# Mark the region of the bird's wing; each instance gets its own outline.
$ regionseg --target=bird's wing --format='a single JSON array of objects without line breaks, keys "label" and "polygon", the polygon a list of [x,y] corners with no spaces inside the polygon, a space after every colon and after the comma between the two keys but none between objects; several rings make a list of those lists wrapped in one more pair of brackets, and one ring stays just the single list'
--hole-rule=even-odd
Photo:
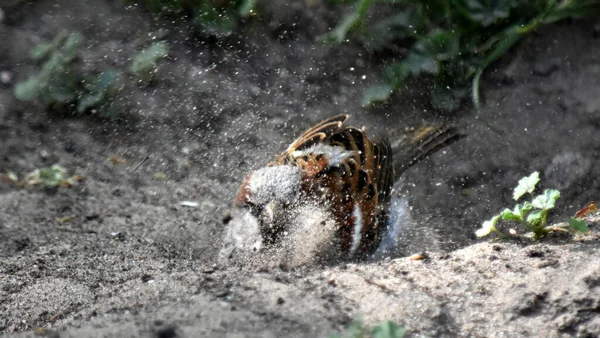
[{"label": "bird's wing", "polygon": [[292,159],[294,152],[303,150],[321,142],[322,142],[333,134],[341,130],[343,125],[349,117],[349,115],[337,115],[322,121],[306,131],[288,146],[289,147],[270,164],[275,165],[281,165],[287,163]]},{"label": "bird's wing", "polygon": [[[309,183],[306,188],[310,193],[321,196],[330,202],[339,224],[338,232],[343,251],[353,254],[366,254],[374,251],[379,243],[385,223],[385,214],[393,181],[392,150],[386,138],[379,142],[372,142],[363,130],[343,126],[349,115],[338,115],[323,121],[306,131],[269,165],[279,165],[290,164],[301,168],[304,181]],[[324,191],[321,187],[328,187]]]},{"label": "bird's wing", "polygon": [[335,203],[338,207],[337,213],[344,222],[340,231],[342,243],[350,253],[359,255],[373,252],[376,248],[380,241],[382,230],[385,225],[383,221],[393,181],[392,153],[388,142],[384,139],[380,142],[372,142],[363,131],[355,128],[349,127],[331,136],[326,142],[333,146],[343,147],[355,155],[346,158],[339,169],[331,168],[335,175],[328,172],[324,173],[328,178],[328,185],[330,190],[339,190],[334,195],[346,199],[340,203]]}]

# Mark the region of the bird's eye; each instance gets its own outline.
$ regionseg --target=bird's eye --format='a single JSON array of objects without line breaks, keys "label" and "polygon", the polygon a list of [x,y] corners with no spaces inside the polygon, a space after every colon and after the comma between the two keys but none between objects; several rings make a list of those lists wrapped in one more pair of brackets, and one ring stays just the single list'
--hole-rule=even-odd
[{"label": "bird's eye", "polygon": [[245,203],[239,205],[239,207],[241,207],[244,209],[248,210],[253,216],[258,217],[261,213],[263,209],[263,206],[261,205],[255,204],[251,202],[247,201],[243,202]]},{"label": "bird's eye", "polygon": [[249,207],[250,212],[253,216],[258,217],[261,215],[264,207],[263,205],[251,204]]}]

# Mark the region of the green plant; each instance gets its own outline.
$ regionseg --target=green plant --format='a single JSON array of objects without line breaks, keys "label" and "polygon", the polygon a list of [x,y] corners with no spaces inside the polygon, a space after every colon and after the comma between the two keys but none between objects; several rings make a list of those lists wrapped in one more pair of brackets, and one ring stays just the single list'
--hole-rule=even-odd
[{"label": "green plant", "polygon": [[79,33],[69,33],[60,33],[52,42],[38,44],[30,53],[30,58],[34,61],[43,63],[38,74],[33,75],[23,82],[18,83],[15,88],[15,94],[18,99],[24,101],[31,101],[40,99],[49,106],[58,106],[70,104],[76,100],[78,87],[76,74],[72,69],[71,65],[77,55],[78,50],[81,43],[82,37]]},{"label": "green plant", "polygon": [[38,44],[30,53],[31,60],[41,63],[39,72],[15,86],[14,93],[19,100],[26,101],[40,101],[55,110],[62,111],[68,111],[73,104],[77,113],[92,112],[100,112],[100,115],[108,115],[111,100],[117,93],[116,80],[117,76],[116,72],[108,70],[97,74],[82,73],[77,71],[74,66],[83,38],[81,34],[75,32],[71,33],[63,32],[50,42]]},{"label": "green plant", "polygon": [[[427,1],[405,0],[353,0],[351,10],[332,31],[320,37],[321,41],[340,43],[352,36],[360,38],[367,49],[372,51],[385,50],[400,54],[402,59],[385,67],[381,84],[369,88],[365,91],[363,104],[368,105],[388,99],[392,93],[400,89],[409,77],[426,75],[435,78],[430,102],[439,109],[450,111],[457,109],[462,99],[468,95],[470,89],[473,103],[479,110],[480,102],[479,88],[481,77],[486,68],[504,54],[525,36],[543,25],[553,23],[567,18],[590,17],[600,14],[600,0],[493,0],[437,0]],[[385,13],[380,9],[387,5]]]},{"label": "green plant", "polygon": [[130,0],[124,0],[125,4],[130,4],[134,2],[142,2],[147,10],[152,13],[167,16],[179,16],[188,15],[204,34],[220,38],[228,36],[233,33],[237,27],[239,18],[247,18],[252,15],[256,5],[257,0],[146,0],[142,1]]},{"label": "green plant", "polygon": [[14,184],[18,186],[30,188],[35,186],[54,187],[60,186],[67,187],[82,179],[80,175],[69,176],[67,170],[63,167],[57,164],[55,164],[49,167],[38,168],[27,174],[20,180],[19,180],[17,175],[12,172],[9,172],[0,176],[5,182]]},{"label": "green plant", "polygon": [[360,321],[354,321],[348,328],[344,333],[331,335],[328,337],[333,338],[365,338],[369,337],[374,338],[402,338],[405,333],[405,329],[390,321],[386,321],[381,323],[374,327],[370,331],[362,325],[364,324]]},{"label": "green plant", "polygon": [[113,70],[107,70],[95,75],[85,75],[86,80],[82,82],[83,88],[78,93],[77,106],[76,108],[78,113],[83,113],[86,111],[92,111],[96,108],[103,113],[99,114],[104,117],[116,117],[116,112],[111,106],[112,101],[118,92],[117,83],[118,73]]},{"label": "green plant", "polygon": [[134,56],[131,64],[130,71],[139,78],[145,81],[150,81],[152,77],[153,72],[156,68],[156,65],[159,59],[166,57],[168,54],[168,47],[167,43],[163,41],[159,41],[152,44],[150,46]]},{"label": "green plant", "polygon": [[475,232],[478,237],[483,237],[488,235],[493,232],[502,237],[504,236],[496,227],[497,222],[501,219],[507,221],[515,221],[523,225],[534,233],[534,239],[539,239],[545,236],[551,231],[568,231],[568,229],[584,233],[588,233],[588,227],[585,222],[577,218],[571,218],[568,223],[554,226],[546,226],[549,211],[554,208],[556,200],[560,197],[560,191],[553,189],[547,189],[541,194],[534,197],[533,193],[537,184],[540,180],[539,176],[539,172],[534,172],[530,176],[522,178],[513,192],[513,198],[516,202],[525,195],[529,195],[533,199],[530,201],[526,201],[521,204],[516,204],[512,210],[507,208],[487,221],[485,221],[480,229]]}]

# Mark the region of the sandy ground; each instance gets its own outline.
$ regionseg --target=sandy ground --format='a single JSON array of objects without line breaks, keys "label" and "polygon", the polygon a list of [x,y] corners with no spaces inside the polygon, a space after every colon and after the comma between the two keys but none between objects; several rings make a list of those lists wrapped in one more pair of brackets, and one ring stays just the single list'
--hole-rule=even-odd
[{"label": "sandy ground", "polygon": [[[85,180],[67,189],[22,189],[0,182],[0,332],[14,336],[110,337],[317,337],[341,331],[358,317],[371,325],[388,318],[406,326],[410,336],[470,337],[559,336],[595,337],[600,331],[600,265],[597,226],[590,235],[573,238],[551,238],[534,244],[526,240],[476,243],[473,233],[482,221],[511,203],[511,190],[519,178],[539,169],[544,187],[561,188],[562,195],[553,219],[560,222],[598,196],[600,170],[597,161],[600,120],[600,48],[597,22],[571,22],[549,27],[531,36],[488,73],[484,86],[486,102],[480,115],[466,108],[451,116],[442,116],[427,106],[423,86],[413,84],[384,107],[370,110],[359,108],[360,90],[377,79],[379,60],[359,57],[365,51],[350,43],[337,48],[315,44],[313,39],[333,24],[337,14],[323,5],[308,6],[303,2],[274,2],[240,34],[220,44],[210,43],[184,25],[163,27],[172,52],[160,66],[156,85],[125,88],[119,105],[123,112],[123,121],[102,121],[92,117],[60,117],[39,105],[19,102],[12,96],[13,85],[37,69],[26,57],[30,48],[64,30],[78,30],[86,37],[81,69],[126,68],[132,55],[161,27],[135,9],[126,10],[116,1],[64,1],[39,1],[4,9],[4,18],[0,25],[0,71],[9,71],[15,81],[0,85],[0,171],[10,170],[22,176],[33,169],[58,163]],[[220,263],[216,260],[233,196],[244,174],[268,160],[303,129],[324,117],[343,112],[351,113],[354,125],[365,125],[375,134],[424,121],[444,120],[460,126],[468,136],[406,172],[399,187],[412,208],[412,222],[404,234],[404,255],[428,250],[430,259],[414,262],[405,257],[285,271],[275,268],[255,270]],[[198,207],[182,207],[181,201],[198,201]],[[69,216],[74,219],[61,225],[56,219]],[[117,156],[127,163],[112,163],[109,157]]]}]

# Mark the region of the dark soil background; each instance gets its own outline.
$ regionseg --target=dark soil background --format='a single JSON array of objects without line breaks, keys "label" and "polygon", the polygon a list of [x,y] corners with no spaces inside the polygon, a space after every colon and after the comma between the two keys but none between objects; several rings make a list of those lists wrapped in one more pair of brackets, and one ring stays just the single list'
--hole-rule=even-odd
[{"label": "dark soil background", "polygon": [[[205,39],[184,22],[175,25],[157,23],[137,8],[126,9],[119,1],[39,1],[10,5],[11,1],[0,1],[0,71],[12,78],[0,83],[0,171],[12,171],[22,176],[34,169],[57,163],[85,179],[68,189],[24,189],[0,182],[0,333],[17,333],[13,336],[107,337],[155,336],[162,337],[316,337],[343,330],[356,317],[371,325],[387,318],[405,325],[413,336],[567,336],[592,337],[600,333],[600,242],[594,226],[590,235],[570,239],[552,238],[533,245],[527,240],[476,244],[473,232],[494,213],[511,204],[511,190],[520,178],[539,169],[544,186],[562,190],[554,220],[562,221],[598,196],[600,169],[597,159],[600,148],[600,24],[596,21],[564,22],[527,37],[516,49],[491,68],[484,83],[485,105],[479,115],[468,107],[451,115],[433,111],[427,104],[427,88],[415,81],[384,107],[368,110],[360,107],[361,90],[377,81],[381,60],[350,43],[335,48],[315,43],[315,38],[333,26],[340,14],[319,1],[265,1],[261,15],[245,25],[239,34],[219,43]],[[412,210],[403,252],[407,255],[427,250],[430,258],[421,262],[402,258],[291,271],[243,269],[216,263],[226,217],[243,174],[267,161],[299,133],[320,119],[339,113],[352,113],[352,125],[366,126],[374,134],[384,134],[405,126],[441,120],[460,126],[466,137],[407,171],[399,185]],[[32,47],[64,30],[83,32],[86,39],[80,67],[91,72],[109,66],[125,69],[133,56],[160,28],[171,47],[169,58],[160,63],[155,85],[126,88],[119,103],[124,121],[103,121],[93,117],[62,117],[40,106],[15,100],[12,86],[37,70],[26,56]],[[73,216],[71,221],[60,225],[57,218]],[[197,207],[182,206],[181,201],[196,201]],[[127,161],[113,164],[111,155]]]}]

